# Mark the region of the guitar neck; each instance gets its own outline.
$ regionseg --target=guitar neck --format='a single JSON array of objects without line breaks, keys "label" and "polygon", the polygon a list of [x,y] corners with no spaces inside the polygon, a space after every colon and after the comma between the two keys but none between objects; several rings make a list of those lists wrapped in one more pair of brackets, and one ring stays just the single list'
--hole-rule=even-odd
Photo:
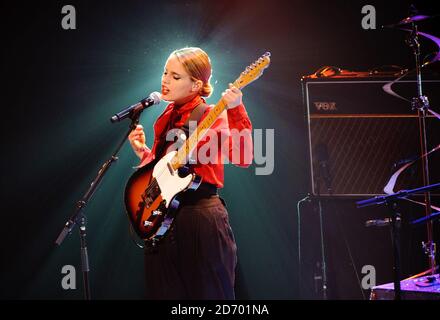
[{"label": "guitar neck", "polygon": [[[174,170],[176,170],[183,166],[187,163],[189,158],[189,154],[193,151],[197,144],[204,136],[223,111],[225,110],[227,106],[223,99],[220,99],[213,109],[211,109],[206,117],[199,124],[196,129],[185,142],[178,151],[171,161],[171,165]],[[240,89],[245,86],[241,86],[237,80],[232,85]]]},{"label": "guitar neck", "polygon": [[174,157],[171,161],[171,165],[175,171],[176,170],[184,165],[188,162],[189,155],[197,145],[198,141],[202,139],[209,129],[225,109],[227,104],[221,99],[209,112],[207,116],[200,122],[196,129],[185,142],[178,151]]},{"label": "guitar neck", "polygon": [[[171,167],[176,170],[183,166],[188,162],[190,153],[193,151],[199,141],[204,137],[208,130],[226,108],[226,104],[221,98],[220,100],[213,109],[211,109],[206,117],[199,124],[196,129],[185,142],[177,152],[170,162]],[[245,71],[243,71],[239,77],[232,85],[241,90],[245,86],[259,78],[262,74],[264,69],[267,68],[270,62],[270,53],[267,52],[251,65],[247,67]]]}]

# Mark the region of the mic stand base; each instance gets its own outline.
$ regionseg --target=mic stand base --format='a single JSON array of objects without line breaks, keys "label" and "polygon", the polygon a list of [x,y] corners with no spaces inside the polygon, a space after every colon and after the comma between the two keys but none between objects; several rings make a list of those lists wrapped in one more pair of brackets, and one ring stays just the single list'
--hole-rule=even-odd
[{"label": "mic stand base", "polygon": [[90,273],[88,254],[86,239],[86,219],[84,215],[81,219],[81,223],[79,229],[80,241],[81,247],[80,245],[81,255],[81,262],[83,277],[84,296],[85,300],[91,300],[91,295],[89,277],[89,271]]}]

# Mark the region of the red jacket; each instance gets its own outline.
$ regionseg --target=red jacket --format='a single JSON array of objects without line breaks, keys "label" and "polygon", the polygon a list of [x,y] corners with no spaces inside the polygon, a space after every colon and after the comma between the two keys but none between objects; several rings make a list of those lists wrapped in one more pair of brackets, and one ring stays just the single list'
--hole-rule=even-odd
[{"label": "red jacket", "polygon": [[[192,165],[191,170],[202,177],[202,181],[213,184],[220,188],[224,186],[224,169],[225,157],[230,162],[241,167],[248,167],[251,163],[253,159],[253,145],[251,132],[252,125],[243,104],[229,110],[221,114],[211,127],[211,134],[205,135],[201,141],[197,144],[196,150],[198,157],[196,163]],[[154,160],[156,155],[158,146],[162,145],[166,138],[166,133],[173,128],[180,128],[185,124],[194,108],[205,100],[197,95],[193,100],[181,106],[177,107],[172,103],[168,105],[164,111],[155,122],[154,127],[155,138],[152,149],[146,148],[142,157],[139,167],[142,167]],[[216,154],[211,157],[216,159],[205,164],[203,163],[203,155],[211,156],[211,150],[216,150]],[[232,129],[242,132],[242,138],[234,137],[230,134]],[[201,121],[208,114],[212,107],[211,105],[203,115]],[[210,135],[217,135],[217,139],[210,139]]]}]

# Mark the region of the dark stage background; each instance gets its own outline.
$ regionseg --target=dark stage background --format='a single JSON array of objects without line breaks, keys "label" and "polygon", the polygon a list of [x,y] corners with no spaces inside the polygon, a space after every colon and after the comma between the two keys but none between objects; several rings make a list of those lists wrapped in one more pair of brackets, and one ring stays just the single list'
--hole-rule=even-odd
[{"label": "dark stage background", "polygon": [[[128,123],[111,124],[109,118],[124,106],[133,103],[160,88],[160,78],[164,62],[172,50],[185,46],[201,46],[212,58],[214,94],[207,102],[215,103],[226,86],[250,63],[267,51],[272,52],[272,63],[261,79],[244,89],[244,101],[255,129],[275,129],[274,169],[271,175],[255,175],[256,163],[246,170],[227,165],[225,176],[226,187],[220,192],[227,202],[239,250],[239,263],[237,271],[237,299],[281,299],[320,298],[310,285],[299,283],[297,215],[296,203],[310,191],[305,127],[300,78],[326,65],[352,70],[365,70],[384,65],[413,66],[413,60],[401,31],[380,29],[380,25],[396,22],[408,15],[409,1],[244,1],[86,1],[2,2],[3,27],[2,48],[2,154],[1,249],[0,298],[5,299],[82,299],[79,242],[77,230],[59,247],[54,246],[55,239],[102,164],[108,159],[126,130]],[[123,194],[125,183],[138,161],[127,143],[87,208],[92,297],[96,299],[143,299],[143,254],[131,241],[123,205]],[[390,237],[387,229],[370,231],[359,226],[366,220],[384,213],[373,211],[356,211],[352,200],[339,209],[341,224],[330,218],[326,220],[330,269],[328,275],[332,298],[361,299],[368,297],[368,290],[361,290],[353,274],[361,275],[362,266],[369,263],[377,266],[377,283],[392,282]],[[404,277],[427,269],[419,243],[425,237],[423,228],[408,241]],[[317,246],[318,225],[310,207],[303,210],[312,212],[302,223],[302,233],[313,238],[302,242],[302,252],[311,262],[305,272],[313,272],[313,256],[320,254]],[[377,13],[377,30],[365,30],[361,28],[362,7],[367,4],[374,5]],[[143,113],[141,121],[147,131],[148,144],[152,143],[152,124],[165,107],[165,102]],[[74,265],[77,271],[77,290],[63,290],[61,286],[63,265]],[[67,4],[76,6],[77,30],[63,30],[61,8]],[[431,2],[415,2],[424,13],[432,14]],[[425,54],[436,49],[431,43],[422,40],[422,49]],[[330,216],[339,204],[333,202],[326,210]],[[346,260],[348,248],[354,258]]]}]

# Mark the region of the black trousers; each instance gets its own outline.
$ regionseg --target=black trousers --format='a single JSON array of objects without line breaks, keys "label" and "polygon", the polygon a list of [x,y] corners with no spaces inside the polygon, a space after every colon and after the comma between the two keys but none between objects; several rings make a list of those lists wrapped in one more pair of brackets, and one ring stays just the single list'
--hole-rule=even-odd
[{"label": "black trousers", "polygon": [[223,201],[218,195],[212,195],[205,198],[198,199],[183,204],[178,211],[172,228],[155,248],[146,246],[144,250],[145,262],[146,290],[146,299],[182,300],[189,299],[206,299],[210,300],[225,299],[234,299],[235,268],[237,263],[237,249],[233,233],[229,223],[228,214]]}]

